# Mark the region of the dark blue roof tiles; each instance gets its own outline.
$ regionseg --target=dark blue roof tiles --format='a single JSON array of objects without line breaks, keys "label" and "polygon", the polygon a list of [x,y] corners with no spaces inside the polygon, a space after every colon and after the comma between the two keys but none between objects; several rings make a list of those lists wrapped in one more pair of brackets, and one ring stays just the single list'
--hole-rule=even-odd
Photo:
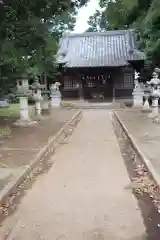
[{"label": "dark blue roof tiles", "polygon": [[145,58],[144,54],[136,49],[134,43],[135,43],[133,35],[134,34],[132,30],[120,30],[116,31],[110,31],[102,33],[95,33],[73,34],[63,37],[60,43],[60,48],[58,54],[58,63],[66,63],[66,67],[93,67],[114,66],[121,66],[128,65],[128,61],[135,60],[141,60]]}]

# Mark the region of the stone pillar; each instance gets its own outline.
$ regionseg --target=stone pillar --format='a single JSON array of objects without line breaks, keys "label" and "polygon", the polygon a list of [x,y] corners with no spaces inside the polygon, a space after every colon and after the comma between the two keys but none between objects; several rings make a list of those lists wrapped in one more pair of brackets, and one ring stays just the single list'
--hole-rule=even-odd
[{"label": "stone pillar", "polygon": [[48,97],[46,96],[44,96],[42,101],[41,104],[42,112],[49,112],[49,104]]},{"label": "stone pillar", "polygon": [[45,88],[47,87],[43,88],[42,92],[43,100],[42,99],[41,105],[42,113],[44,113],[45,114],[50,112],[49,104],[49,100],[48,97],[49,91]]},{"label": "stone pillar", "polygon": [[59,90],[60,83],[56,82],[56,83],[51,85],[50,90],[51,94],[50,92],[51,100],[51,107],[53,108],[57,108],[61,106],[61,94]]},{"label": "stone pillar", "polygon": [[33,98],[35,101],[35,111],[36,117],[41,118],[41,102],[43,98],[42,99],[41,93],[41,89],[42,87],[40,83],[39,82],[38,78],[36,77],[35,76],[35,80],[33,84],[32,83]]},{"label": "stone pillar", "polygon": [[136,108],[141,108],[143,105],[143,99],[144,93],[142,89],[141,88],[137,88],[136,90],[135,88],[132,94],[133,98],[133,107]]},{"label": "stone pillar", "polygon": [[160,92],[159,88],[160,84],[160,79],[158,78],[158,74],[155,72],[153,72],[153,76],[151,80],[152,81],[147,82],[148,85],[151,86],[152,90],[151,96],[152,98],[152,111],[148,116],[148,118],[152,118],[153,119],[159,117],[159,110],[158,101],[160,96]]},{"label": "stone pillar", "polygon": [[28,110],[28,97],[23,96],[19,98],[20,100],[20,120],[23,121],[30,121]]},{"label": "stone pillar", "polygon": [[17,90],[16,94],[19,98],[20,106],[20,119],[16,121],[15,125],[23,126],[28,125],[34,124],[35,122],[31,120],[29,116],[28,105],[28,96],[30,95],[28,81],[27,77],[23,76],[23,78],[22,79],[17,81]]},{"label": "stone pillar", "polygon": [[37,101],[36,99],[35,104],[36,116],[40,117],[41,115],[41,103],[38,99]]},{"label": "stone pillar", "polygon": [[60,107],[61,103],[61,96],[59,92],[55,93],[52,92],[51,97],[51,105],[54,109],[54,107],[57,108],[55,107]]},{"label": "stone pillar", "polygon": [[152,111],[148,116],[148,118],[155,118],[159,116],[159,107],[158,103],[159,97],[159,93],[157,93],[157,96],[155,92],[153,97],[152,95]]},{"label": "stone pillar", "polygon": [[133,98],[133,106],[131,107],[137,108],[141,108],[143,105],[143,100],[144,92],[140,85],[138,81],[139,77],[139,73],[135,72],[135,80],[134,82],[135,86],[132,94]]}]

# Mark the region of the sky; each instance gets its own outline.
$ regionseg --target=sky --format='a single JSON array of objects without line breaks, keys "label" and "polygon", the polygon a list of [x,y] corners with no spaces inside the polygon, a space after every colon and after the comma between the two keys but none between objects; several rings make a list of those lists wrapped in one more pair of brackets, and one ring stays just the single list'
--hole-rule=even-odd
[{"label": "sky", "polygon": [[92,16],[96,11],[97,10],[100,8],[99,5],[99,0],[90,0],[88,4],[87,5],[87,6],[81,8],[79,11],[77,18],[76,27],[75,25],[74,32],[77,33],[81,33],[88,29],[89,26],[87,22],[90,16]]}]

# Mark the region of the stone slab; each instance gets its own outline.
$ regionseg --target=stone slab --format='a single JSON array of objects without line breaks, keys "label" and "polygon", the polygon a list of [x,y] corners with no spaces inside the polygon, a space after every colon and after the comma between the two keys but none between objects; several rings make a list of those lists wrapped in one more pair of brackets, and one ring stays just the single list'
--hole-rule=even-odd
[{"label": "stone slab", "polygon": [[123,108],[126,106],[121,102],[94,102],[90,101],[92,102],[84,101],[74,101],[70,103],[72,108],[79,109],[116,109]]}]

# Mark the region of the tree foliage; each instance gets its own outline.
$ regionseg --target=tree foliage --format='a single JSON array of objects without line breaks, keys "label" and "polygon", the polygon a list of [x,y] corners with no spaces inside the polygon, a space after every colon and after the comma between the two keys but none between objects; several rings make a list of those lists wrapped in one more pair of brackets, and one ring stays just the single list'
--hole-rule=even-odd
[{"label": "tree foliage", "polygon": [[88,23],[90,27],[86,30],[89,32],[93,32],[91,31],[95,32],[98,31],[102,31],[106,29],[106,21],[104,17],[104,15],[101,11],[97,10],[95,14],[89,18],[89,19]]},{"label": "tree foliage", "polygon": [[89,20],[90,28],[95,30],[101,28],[100,22],[103,17],[103,26],[102,30],[113,29],[124,29],[131,28],[136,29],[138,38],[140,45],[141,49],[145,51],[147,55],[149,64],[150,62],[152,66],[160,65],[160,0],[100,0],[100,6],[104,9],[101,13],[97,14],[97,13]]},{"label": "tree foliage", "polygon": [[0,3],[0,78],[5,77],[9,78],[27,71],[31,75],[41,75],[45,74],[48,75],[54,72],[54,56],[57,50],[58,42],[59,38],[65,30],[74,28],[75,18],[78,8],[85,4],[87,0],[74,0],[76,1],[68,0],[36,0],[32,1],[28,0],[1,0]]}]

